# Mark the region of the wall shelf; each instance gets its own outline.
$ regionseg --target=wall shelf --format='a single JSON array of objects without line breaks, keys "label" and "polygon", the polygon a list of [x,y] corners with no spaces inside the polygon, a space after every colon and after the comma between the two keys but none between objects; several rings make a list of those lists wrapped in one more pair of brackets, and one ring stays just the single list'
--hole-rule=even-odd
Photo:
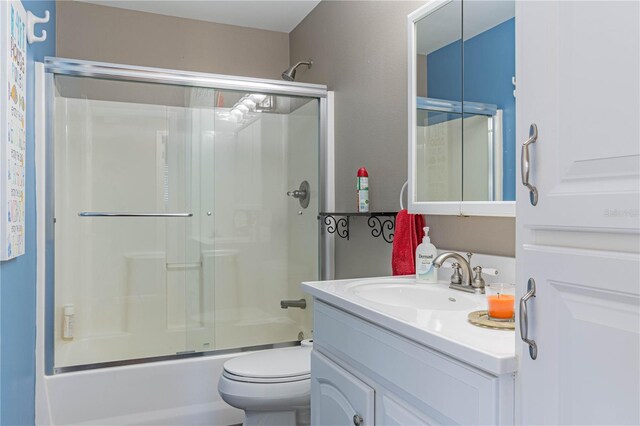
[{"label": "wall shelf", "polygon": [[350,217],[368,217],[367,223],[371,229],[371,233],[374,238],[381,237],[388,243],[393,243],[395,224],[395,218],[398,212],[368,212],[364,213],[358,212],[320,212],[318,215],[318,220],[321,220],[327,232],[331,234],[335,234],[342,238],[349,240]]}]

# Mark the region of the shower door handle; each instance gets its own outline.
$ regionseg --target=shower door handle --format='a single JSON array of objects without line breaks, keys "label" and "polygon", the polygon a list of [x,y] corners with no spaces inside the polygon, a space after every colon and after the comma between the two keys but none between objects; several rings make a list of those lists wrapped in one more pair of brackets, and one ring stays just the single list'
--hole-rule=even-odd
[{"label": "shower door handle", "polygon": [[529,145],[535,143],[538,137],[537,124],[531,124],[529,134],[529,138],[523,144],[521,150],[521,173],[522,183],[529,191],[530,201],[533,206],[536,206],[538,201],[538,192],[536,187],[529,182],[530,166],[530,162]]},{"label": "shower door handle", "polygon": [[177,217],[181,218],[192,217],[194,213],[146,213],[124,212],[79,212],[77,216],[84,217],[155,217],[160,218]]}]

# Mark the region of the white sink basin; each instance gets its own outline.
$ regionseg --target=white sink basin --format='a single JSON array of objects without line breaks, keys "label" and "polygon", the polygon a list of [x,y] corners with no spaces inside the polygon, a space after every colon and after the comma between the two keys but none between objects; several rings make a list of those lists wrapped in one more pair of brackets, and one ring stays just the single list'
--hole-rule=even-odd
[{"label": "white sink basin", "polygon": [[420,309],[439,310],[450,310],[457,311],[462,310],[471,311],[479,305],[478,301],[468,297],[463,293],[458,294],[454,294],[450,291],[439,286],[424,284],[412,284],[387,283],[383,284],[368,284],[356,285],[350,288],[346,291],[358,297],[372,302],[394,306]]}]

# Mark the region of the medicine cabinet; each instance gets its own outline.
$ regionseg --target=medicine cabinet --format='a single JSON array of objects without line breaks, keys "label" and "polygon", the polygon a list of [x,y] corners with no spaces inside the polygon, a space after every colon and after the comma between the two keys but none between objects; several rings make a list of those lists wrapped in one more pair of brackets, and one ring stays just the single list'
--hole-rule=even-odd
[{"label": "medicine cabinet", "polygon": [[483,1],[450,0],[430,2],[408,16],[409,52],[409,165],[408,188],[409,212],[416,213],[455,215],[514,216],[515,212],[515,21],[515,6],[513,1]]}]

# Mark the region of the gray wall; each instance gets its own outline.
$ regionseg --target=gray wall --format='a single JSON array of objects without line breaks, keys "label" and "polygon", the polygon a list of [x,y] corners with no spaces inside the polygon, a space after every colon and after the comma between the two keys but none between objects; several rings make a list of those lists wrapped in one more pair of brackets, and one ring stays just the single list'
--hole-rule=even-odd
[{"label": "gray wall", "polygon": [[286,33],[253,29],[179,18],[71,1],[59,1],[57,5],[57,39],[56,54],[61,57],[204,72],[254,77],[279,79],[281,72],[289,66],[289,39]]},{"label": "gray wall", "polygon": [[[322,1],[290,34],[290,62],[311,57],[314,61],[313,69],[298,71],[297,81],[327,84],[330,90],[335,90],[336,207],[337,211],[353,211],[356,205],[355,190],[355,173],[360,166],[366,166],[370,175],[370,195],[372,211],[394,211],[398,209],[399,191],[407,176],[407,41],[406,20],[407,14],[419,7],[424,2],[384,1]],[[515,255],[515,219],[428,216],[426,223],[432,228],[432,240],[438,248],[455,249],[502,255]],[[354,218],[352,222],[352,232],[350,241],[338,239],[336,245],[336,274],[338,278],[387,275],[391,273],[390,261],[391,245],[371,236],[364,218]]]}]

